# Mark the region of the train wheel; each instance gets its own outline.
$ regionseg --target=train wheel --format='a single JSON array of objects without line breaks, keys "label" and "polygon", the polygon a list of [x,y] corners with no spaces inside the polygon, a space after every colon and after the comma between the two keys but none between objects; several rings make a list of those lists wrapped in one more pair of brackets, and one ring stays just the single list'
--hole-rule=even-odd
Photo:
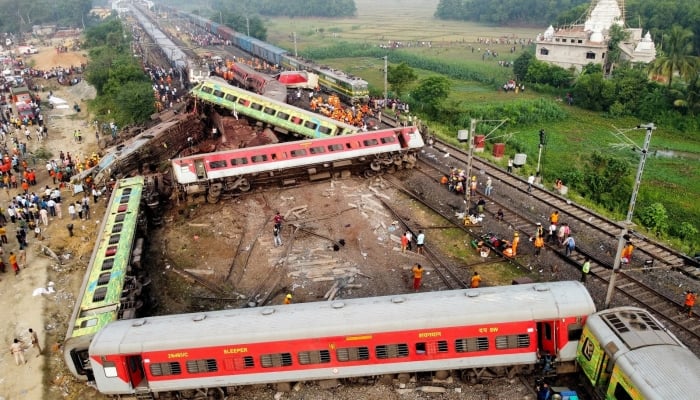
[{"label": "train wheel", "polygon": [[363,176],[366,178],[371,178],[377,175],[377,171],[376,171],[372,169],[367,169],[363,172]]},{"label": "train wheel", "polygon": [[393,162],[397,167],[402,165],[403,162],[402,157],[400,154],[397,154],[393,155]]},{"label": "train wheel", "polygon": [[207,202],[211,204],[215,204],[219,201],[220,197],[219,194],[216,195],[209,193],[206,198]]},{"label": "train wheel", "polygon": [[372,161],[370,165],[371,170],[377,172],[381,171],[381,165],[380,161],[375,159],[375,160]]},{"label": "train wheel", "polygon": [[250,182],[246,179],[242,179],[240,184],[238,187],[238,189],[242,192],[248,192],[251,188],[252,186]]}]

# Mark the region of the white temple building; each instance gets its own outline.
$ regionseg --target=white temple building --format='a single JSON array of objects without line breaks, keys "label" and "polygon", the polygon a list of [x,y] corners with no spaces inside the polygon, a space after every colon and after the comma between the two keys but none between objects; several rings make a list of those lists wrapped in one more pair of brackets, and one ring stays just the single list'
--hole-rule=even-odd
[{"label": "white temple building", "polygon": [[[536,41],[536,58],[562,67],[567,69],[573,67],[580,72],[585,65],[591,63],[604,65],[606,61],[610,28],[614,25],[624,26],[624,8],[620,5],[625,0],[593,0],[584,24],[576,24],[556,29],[550,25],[544,33],[539,35]],[[634,62],[649,63],[655,59],[656,52],[654,43],[648,31],[642,38],[642,28],[629,28],[630,38],[625,42],[619,44],[621,51],[620,59]]]}]

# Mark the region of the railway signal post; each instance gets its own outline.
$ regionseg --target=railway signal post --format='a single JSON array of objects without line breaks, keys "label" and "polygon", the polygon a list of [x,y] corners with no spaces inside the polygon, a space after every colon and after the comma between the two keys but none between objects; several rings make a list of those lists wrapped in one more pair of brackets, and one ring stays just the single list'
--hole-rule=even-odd
[{"label": "railway signal post", "polygon": [[617,274],[619,272],[622,254],[624,248],[629,227],[632,223],[634,209],[648,152],[650,142],[653,131],[657,127],[652,123],[640,125],[633,129],[646,129],[646,134],[644,143],[641,149],[622,133],[618,134],[636,148],[641,150],[641,155],[628,210],[619,238],[618,245],[613,264],[613,270],[610,278],[604,305],[604,309],[609,309],[615,287],[615,283]]}]

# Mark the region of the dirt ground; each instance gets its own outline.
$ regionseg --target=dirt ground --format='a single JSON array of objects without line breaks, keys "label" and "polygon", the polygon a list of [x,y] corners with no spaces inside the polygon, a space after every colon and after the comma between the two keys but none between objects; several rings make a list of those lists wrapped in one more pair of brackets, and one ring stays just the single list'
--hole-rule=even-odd
[{"label": "dirt ground", "polygon": [[[75,236],[68,239],[66,215],[67,202],[75,198],[68,189],[62,189],[64,220],[52,219],[47,227],[43,227],[43,241],[30,233],[26,264],[22,265],[18,275],[8,272],[0,276],[0,291],[4,305],[0,311],[0,318],[6,322],[1,337],[7,348],[0,362],[0,396],[5,399],[35,399],[58,398],[63,396],[46,396],[46,382],[53,381],[57,376],[56,364],[63,359],[54,344],[64,339],[67,321],[71,312],[73,300],[83,276],[84,267],[92,249],[91,237],[99,218],[105,210],[103,205],[92,208],[93,220],[76,223]],[[52,153],[54,158],[58,158],[59,151],[69,152],[73,155],[88,154],[97,150],[95,135],[84,135],[83,144],[74,143],[72,133],[75,128],[87,132],[84,100],[94,96],[94,90],[83,83],[72,87],[61,87],[54,81],[44,81],[40,79],[36,83],[43,83],[46,91],[40,95],[45,100],[49,90],[72,104],[77,101],[83,112],[79,115],[72,111],[55,112],[43,106],[49,130],[48,139],[41,143],[35,140],[28,143],[29,152],[33,152],[42,147]],[[83,53],[72,52],[57,54],[53,48],[43,48],[28,60],[28,64],[41,69],[46,69],[56,66],[78,65],[86,60]],[[43,353],[37,358],[37,350],[29,348],[24,353],[26,365],[17,366],[8,349],[14,338],[22,339],[27,347],[31,347],[28,328],[33,328],[38,334]],[[38,184],[29,190],[38,191],[46,185],[54,186],[44,167],[45,160],[30,158],[29,166],[36,166]],[[60,265],[42,254],[42,245],[61,253],[71,253],[72,257]],[[10,224],[7,228],[9,243],[3,246],[5,263],[10,252],[18,252],[14,226]],[[51,280],[55,283],[55,294],[33,296],[33,291],[38,288],[46,288]],[[0,206],[6,210],[10,193],[0,195]]]}]

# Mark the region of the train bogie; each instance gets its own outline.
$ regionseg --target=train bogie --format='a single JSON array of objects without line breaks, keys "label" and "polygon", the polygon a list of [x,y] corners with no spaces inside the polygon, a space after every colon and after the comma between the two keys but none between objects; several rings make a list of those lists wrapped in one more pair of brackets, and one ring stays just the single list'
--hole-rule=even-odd
[{"label": "train bogie", "polygon": [[[161,392],[262,383],[289,382],[442,370],[459,370],[490,367],[502,370],[528,368],[537,363],[539,344],[549,335],[557,343],[575,342],[578,337],[570,334],[569,325],[579,326],[594,309],[594,304],[584,287],[577,282],[552,282],[552,283],[411,294],[247,309],[156,317],[129,322],[119,321],[102,330],[92,342],[90,356],[98,389],[107,394],[132,394],[137,387],[154,392]],[[557,359],[562,362],[573,361],[573,355],[556,351]],[[542,324],[550,324],[550,329],[544,329]]]}]

